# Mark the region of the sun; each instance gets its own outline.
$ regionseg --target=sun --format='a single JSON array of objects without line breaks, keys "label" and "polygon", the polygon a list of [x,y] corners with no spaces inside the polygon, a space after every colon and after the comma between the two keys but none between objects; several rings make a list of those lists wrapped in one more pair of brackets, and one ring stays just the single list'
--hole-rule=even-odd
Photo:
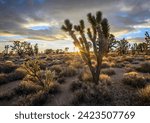
[{"label": "sun", "polygon": [[79,53],[80,51],[78,47],[76,47],[74,48],[74,52],[75,52]]}]

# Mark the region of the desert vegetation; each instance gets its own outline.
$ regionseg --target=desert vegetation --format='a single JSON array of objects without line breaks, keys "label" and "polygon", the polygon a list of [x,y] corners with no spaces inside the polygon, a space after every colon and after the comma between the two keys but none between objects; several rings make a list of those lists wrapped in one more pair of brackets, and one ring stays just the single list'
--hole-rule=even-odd
[{"label": "desert vegetation", "polygon": [[119,106],[123,105],[127,106],[144,105],[150,105],[150,37],[148,32],[145,32],[145,38],[142,43],[136,43],[132,44],[126,39],[117,40],[113,34],[110,34],[110,25],[107,19],[102,17],[102,12],[98,11],[94,16],[92,13],[87,14],[87,20],[80,20],[79,25],[75,25],[67,18],[61,28],[66,34],[72,38],[75,47],[80,50],[77,52],[69,52],[69,48],[53,50],[55,49],[47,49],[42,53],[39,52],[38,44],[33,45],[27,42],[14,41],[12,45],[8,45],[4,46],[4,51],[0,55],[0,105],[34,106],[37,105],[49,106],[70,105],[86,105],[84,106],[93,105],[110,105]]}]

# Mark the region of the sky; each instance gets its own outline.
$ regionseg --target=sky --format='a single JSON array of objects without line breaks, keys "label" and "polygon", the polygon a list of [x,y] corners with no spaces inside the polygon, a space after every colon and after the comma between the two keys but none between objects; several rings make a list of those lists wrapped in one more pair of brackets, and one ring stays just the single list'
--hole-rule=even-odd
[{"label": "sky", "polygon": [[74,49],[73,48],[72,40],[60,29],[65,19],[70,19],[72,23],[77,24],[80,19],[84,19],[88,26],[86,14],[90,12],[94,14],[98,11],[103,11],[103,17],[107,18],[110,24],[110,29],[111,33],[115,35],[117,39],[125,38],[132,42],[139,42],[144,40],[144,35],[145,31],[150,32],[150,0],[0,0],[0,49],[1,51],[6,44],[11,44],[13,40],[28,41],[32,43],[38,43],[41,49],[51,48],[55,49],[60,48],[70,47],[70,49]]}]

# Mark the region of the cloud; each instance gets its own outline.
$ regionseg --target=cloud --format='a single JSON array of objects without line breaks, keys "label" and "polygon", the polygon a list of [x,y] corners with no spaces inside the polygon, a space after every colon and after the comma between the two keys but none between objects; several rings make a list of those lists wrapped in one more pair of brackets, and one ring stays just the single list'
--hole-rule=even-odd
[{"label": "cloud", "polygon": [[[150,23],[149,18],[150,9],[149,7],[150,1],[148,0],[110,0],[73,0],[17,0],[0,0],[0,36],[8,36],[8,40],[12,38],[11,36],[20,36],[26,39],[41,40],[50,41],[59,40],[63,40],[67,38],[65,34],[59,29],[63,23],[64,19],[69,18],[73,23],[77,23],[81,19],[86,20],[86,14],[90,12],[94,13],[99,10],[103,11],[104,17],[108,17],[111,27],[111,33],[115,34],[118,37],[126,37],[125,33],[126,34],[132,34],[129,36],[136,39],[136,35],[130,33],[137,31],[137,29],[142,31],[143,35],[144,33],[143,28],[149,28]],[[142,38],[141,36],[137,38]]]}]

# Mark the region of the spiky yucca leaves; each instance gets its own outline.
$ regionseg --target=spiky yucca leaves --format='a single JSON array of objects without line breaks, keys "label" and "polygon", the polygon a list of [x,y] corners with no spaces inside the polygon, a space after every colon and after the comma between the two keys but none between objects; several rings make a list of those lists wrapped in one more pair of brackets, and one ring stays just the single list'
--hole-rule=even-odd
[{"label": "spiky yucca leaves", "polygon": [[[93,78],[93,82],[96,84],[98,84],[99,80],[99,76],[101,68],[102,60],[102,59],[104,55],[107,51],[108,47],[109,27],[109,26],[108,22],[106,18],[103,19],[102,17],[102,13],[99,11],[98,11],[95,16],[90,13],[87,16],[89,24],[90,22],[91,27],[89,28],[87,28],[87,36],[89,37],[86,37],[85,25],[83,20],[80,20],[79,25],[73,25],[68,19],[64,21],[64,25],[62,26],[62,30],[69,33],[69,34],[74,41],[74,45],[79,49],[81,56],[84,61],[88,66],[91,72]],[[92,46],[97,65],[93,66],[91,60],[90,47],[91,47],[89,42],[91,42]],[[78,38],[78,34],[80,35]]]},{"label": "spiky yucca leaves", "polygon": [[130,45],[127,40],[123,38],[122,40],[118,41],[117,42],[118,46],[117,50],[120,55],[123,55],[127,53]]},{"label": "spiky yucca leaves", "polygon": [[26,81],[31,82],[40,86],[45,90],[48,90],[55,81],[54,79],[55,75],[55,72],[51,72],[50,70],[46,69],[45,71],[41,70],[40,66],[40,62],[37,58],[33,60],[30,60],[24,63],[22,67],[26,70],[27,74],[26,78],[25,79]]}]

